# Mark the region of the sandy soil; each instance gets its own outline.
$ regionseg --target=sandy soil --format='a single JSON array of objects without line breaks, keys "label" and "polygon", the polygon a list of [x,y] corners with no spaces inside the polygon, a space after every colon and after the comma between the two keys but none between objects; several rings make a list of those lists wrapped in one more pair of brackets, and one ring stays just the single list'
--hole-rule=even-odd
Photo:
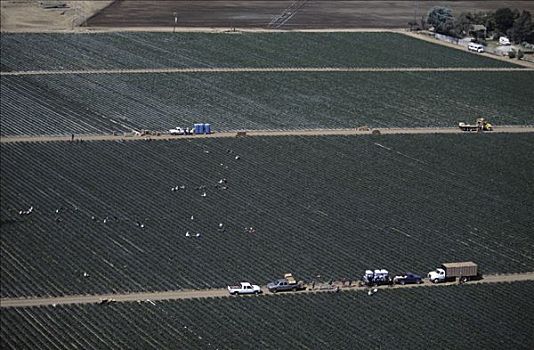
[{"label": "sandy soil", "polygon": [[[81,304],[98,303],[103,300],[113,300],[116,302],[132,302],[136,301],[151,302],[162,300],[197,299],[201,298],[224,297],[233,297],[228,294],[227,289],[222,288],[220,289],[190,290],[184,290],[153,292],[130,293],[124,294],[90,295],[69,296],[50,298],[5,298],[0,300],[0,304],[1,308],[8,307],[24,307],[69,304]],[[509,283],[524,281],[534,281],[534,272],[527,272],[525,273],[498,275],[490,275],[486,276],[481,280],[468,282],[468,284]],[[343,286],[341,282],[337,281],[329,285],[315,285],[314,289],[308,288],[304,290],[290,293],[300,294],[305,293],[359,291],[367,291],[368,287],[352,286],[353,287]],[[388,286],[381,286],[377,289],[389,289],[412,288],[448,286],[458,284],[455,282],[432,284],[426,278],[423,284],[402,285]],[[265,286],[261,286],[263,295],[272,295]]]},{"label": "sandy soil", "polygon": [[[93,15],[113,2],[113,0],[89,1],[83,1],[33,0],[1,0],[0,5],[1,12],[0,27],[2,32],[25,32],[56,31],[71,30],[82,24]],[[39,3],[46,4],[65,4],[66,8],[46,8]]]}]

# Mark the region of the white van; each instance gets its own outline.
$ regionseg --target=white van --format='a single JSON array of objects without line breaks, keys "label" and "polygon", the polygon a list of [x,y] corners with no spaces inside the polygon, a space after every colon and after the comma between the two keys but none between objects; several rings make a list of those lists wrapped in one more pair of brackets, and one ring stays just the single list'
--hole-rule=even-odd
[{"label": "white van", "polygon": [[483,45],[475,43],[469,43],[468,46],[468,50],[473,51],[480,53],[484,52],[484,48]]}]

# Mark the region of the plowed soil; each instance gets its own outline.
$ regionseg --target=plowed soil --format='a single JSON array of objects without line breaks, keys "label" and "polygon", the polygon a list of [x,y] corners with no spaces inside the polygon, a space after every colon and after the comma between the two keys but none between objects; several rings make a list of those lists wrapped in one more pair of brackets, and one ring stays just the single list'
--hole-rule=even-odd
[{"label": "plowed soil", "polygon": [[503,7],[507,7],[534,12],[534,2],[528,1],[375,1],[317,1],[313,0],[285,1],[150,1],[119,0],[87,21],[89,27],[174,27],[174,12],[178,16],[177,26],[182,27],[242,27],[293,29],[322,28],[398,28],[407,27],[409,21],[420,21],[432,7],[444,5],[451,8],[454,13],[494,10]]}]

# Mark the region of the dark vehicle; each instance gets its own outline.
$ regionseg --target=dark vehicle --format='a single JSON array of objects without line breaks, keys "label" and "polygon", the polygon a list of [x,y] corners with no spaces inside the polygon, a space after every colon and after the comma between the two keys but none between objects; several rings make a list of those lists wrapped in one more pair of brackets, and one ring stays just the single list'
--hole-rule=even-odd
[{"label": "dark vehicle", "polygon": [[422,281],[422,277],[416,274],[409,272],[400,275],[396,275],[393,279],[393,283],[398,284],[404,285],[407,284],[420,284],[424,281]]},{"label": "dark vehicle", "polygon": [[305,287],[302,281],[297,282],[292,275],[288,273],[284,277],[286,278],[276,280],[267,284],[267,287],[270,292],[274,293],[282,291],[296,291],[300,290],[305,289]]}]

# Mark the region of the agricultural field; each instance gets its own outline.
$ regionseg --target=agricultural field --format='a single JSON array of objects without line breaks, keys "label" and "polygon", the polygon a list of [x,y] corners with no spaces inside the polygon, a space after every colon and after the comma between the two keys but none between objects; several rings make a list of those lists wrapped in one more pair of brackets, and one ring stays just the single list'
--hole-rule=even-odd
[{"label": "agricultural field", "polygon": [[286,348],[315,349],[335,348],[386,349],[532,349],[534,345],[532,326],[534,322],[534,282],[518,282],[511,284],[470,285],[433,288],[414,288],[398,290],[383,290],[371,297],[362,292],[328,293],[235,298],[216,298],[200,300],[129,303],[119,303],[106,306],[88,305],[2,309],[0,341],[2,349],[36,348],[41,349],[71,348],[188,349],[249,349],[253,348],[276,349]]},{"label": "agricultural field", "polygon": [[[177,11],[179,16],[178,27],[239,27],[294,29],[311,28],[407,28],[409,21],[418,21],[435,6],[445,6],[452,9],[454,14],[458,15],[462,12],[475,12],[492,10],[507,7],[534,12],[534,4],[530,1],[497,1],[493,0],[487,1],[409,1],[405,0],[397,1],[358,0],[358,1],[307,0],[289,1],[279,0],[275,1],[267,0],[244,1],[234,0],[170,1],[155,3],[150,0],[117,1],[87,21],[90,27],[167,27],[170,31],[174,23],[173,12]],[[294,14],[286,21],[276,22],[282,25],[269,25],[273,20],[285,12]]]},{"label": "agricultural field", "polygon": [[[251,280],[262,284],[290,270],[303,279],[357,278],[367,268],[385,268],[394,273],[406,270],[424,274],[442,262],[472,260],[478,262],[483,273],[534,271],[533,238],[534,147],[531,134],[460,134],[456,135],[381,135],[350,137],[262,137],[231,139],[187,139],[167,141],[20,143],[2,144],[0,200],[2,297],[99,293],[219,287],[238,280]],[[34,211],[26,216],[18,213],[31,207]]]},{"label": "agricultural field", "polygon": [[0,71],[92,69],[132,68],[255,67],[520,67],[513,64],[437,45],[396,33],[249,33],[235,34],[213,33],[134,33],[119,32],[115,33],[66,34],[48,34],[32,33],[22,34],[2,33],[0,40],[2,50]]},{"label": "agricultural field", "polygon": [[144,129],[162,131],[178,126],[191,126],[197,122],[209,122],[215,131],[281,129],[331,128],[350,128],[366,125],[373,127],[453,127],[460,121],[472,122],[478,115],[488,118],[496,125],[534,125],[534,72],[355,72],[321,73],[313,72],[275,73],[271,72],[253,73],[118,74],[27,76],[3,76],[0,94],[2,111],[1,117],[1,135],[111,134]]}]

